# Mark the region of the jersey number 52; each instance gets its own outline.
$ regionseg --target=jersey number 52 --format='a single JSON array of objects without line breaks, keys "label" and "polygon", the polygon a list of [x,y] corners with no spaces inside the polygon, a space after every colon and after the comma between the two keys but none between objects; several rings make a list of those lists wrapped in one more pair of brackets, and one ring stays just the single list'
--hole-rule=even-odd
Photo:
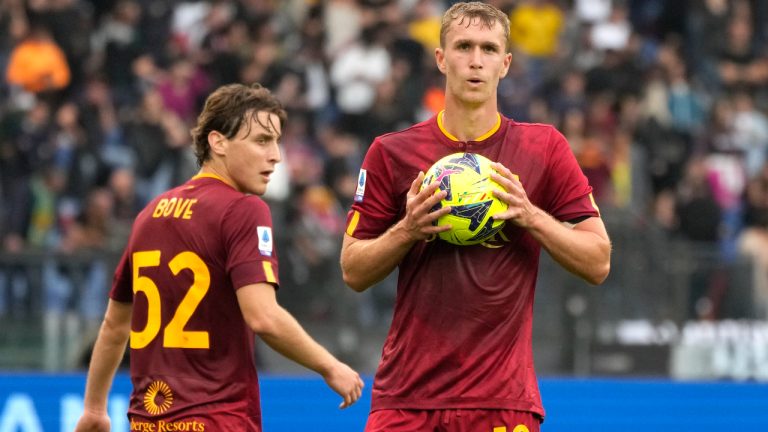
[{"label": "jersey number 52", "polygon": [[[198,255],[190,251],[178,253],[167,265],[175,276],[185,269],[191,270],[194,276],[192,285],[188,289],[170,321],[164,328],[162,344],[166,348],[186,348],[209,349],[209,335],[207,331],[186,331],[184,328],[210,287],[210,275],[207,265]],[[133,282],[133,288],[134,294],[143,292],[148,302],[147,321],[144,329],[140,331],[130,331],[130,348],[135,349],[140,349],[145,347],[157,337],[161,327],[161,299],[159,289],[152,279],[139,273],[142,268],[159,266],[161,254],[159,250],[136,252],[132,254]]]}]

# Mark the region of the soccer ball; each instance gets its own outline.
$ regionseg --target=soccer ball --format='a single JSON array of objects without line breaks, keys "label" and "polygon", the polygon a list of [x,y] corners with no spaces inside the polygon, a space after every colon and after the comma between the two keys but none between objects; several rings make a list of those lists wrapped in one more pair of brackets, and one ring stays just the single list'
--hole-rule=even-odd
[{"label": "soccer ball", "polygon": [[425,175],[421,188],[425,187],[436,180],[440,183],[438,191],[447,190],[447,196],[431,210],[433,211],[446,206],[451,206],[451,212],[442,216],[436,221],[437,225],[451,224],[452,230],[439,233],[439,238],[455,245],[471,245],[481,243],[493,237],[505,224],[505,220],[494,220],[492,216],[507,209],[508,205],[493,196],[492,190],[496,189],[504,191],[503,187],[490,178],[490,174],[493,170],[490,160],[481,155],[472,153],[455,153],[444,157],[433,164]]}]

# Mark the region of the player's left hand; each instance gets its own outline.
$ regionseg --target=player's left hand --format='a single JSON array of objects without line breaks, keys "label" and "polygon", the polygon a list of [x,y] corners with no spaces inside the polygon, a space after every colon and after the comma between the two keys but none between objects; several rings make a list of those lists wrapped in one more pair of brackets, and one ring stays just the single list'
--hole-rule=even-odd
[{"label": "player's left hand", "polygon": [[521,227],[526,228],[530,226],[535,218],[540,215],[541,210],[531,203],[524,188],[517,175],[513,174],[510,170],[500,163],[496,162],[491,164],[495,172],[491,172],[491,178],[505,189],[493,191],[494,196],[507,204],[509,208],[505,211],[496,214],[492,217],[497,220],[508,220]]},{"label": "player's left hand", "polygon": [[110,424],[110,420],[107,413],[97,413],[86,410],[84,411],[75,428],[74,432],[109,432],[111,428]]},{"label": "player's left hand", "polygon": [[327,371],[323,376],[325,381],[330,388],[340,395],[343,399],[339,406],[340,409],[344,409],[352,405],[361,397],[364,384],[363,380],[357,372],[344,363],[337,361],[334,366]]}]

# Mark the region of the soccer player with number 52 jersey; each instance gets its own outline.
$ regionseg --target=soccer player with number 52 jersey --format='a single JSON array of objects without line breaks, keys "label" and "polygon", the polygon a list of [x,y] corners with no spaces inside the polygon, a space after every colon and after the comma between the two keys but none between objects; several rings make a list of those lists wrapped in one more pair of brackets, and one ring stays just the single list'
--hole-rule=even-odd
[{"label": "soccer player with number 52 jersey", "polygon": [[253,359],[254,333],[279,353],[321,374],[328,385],[342,397],[341,409],[353,404],[361,395],[363,383],[357,372],[342,363],[312,339],[286,310],[277,303],[278,263],[269,208],[258,196],[264,194],[271,173],[281,158],[278,144],[286,113],[271,92],[257,84],[250,86],[234,84],[221,87],[210,95],[192,133],[200,171],[193,179],[155,198],[137,217],[127,246],[115,273],[107,311],[96,343],[89,370],[83,413],[75,432],[109,431],[106,402],[111,382],[128,343],[130,347],[131,378],[133,386],[128,413],[131,431],[262,431],[258,381]]},{"label": "soccer player with number 52 jersey", "polygon": [[[610,240],[592,198],[591,189],[564,137],[550,125],[519,123],[500,115],[497,108],[497,86],[513,61],[509,48],[509,19],[504,13],[487,3],[455,3],[443,16],[440,47],[435,50],[436,65],[445,76],[445,109],[432,118],[402,131],[383,135],[373,141],[362,164],[355,201],[350,211],[340,260],[345,281],[353,290],[364,291],[399,268],[394,316],[374,381],[371,411],[366,427],[366,432],[428,431],[453,432],[537,432],[545,414],[537,386],[532,351],[532,313],[540,251],[542,247],[563,267],[588,282],[599,285],[607,277],[610,266]],[[451,227],[433,224],[452,208],[436,206],[447,194],[436,181],[420,190],[425,172],[436,161],[455,152],[477,153],[495,161],[493,178],[504,190],[493,191],[509,208],[493,217],[506,221],[504,228],[485,243],[459,247],[436,238]]]}]

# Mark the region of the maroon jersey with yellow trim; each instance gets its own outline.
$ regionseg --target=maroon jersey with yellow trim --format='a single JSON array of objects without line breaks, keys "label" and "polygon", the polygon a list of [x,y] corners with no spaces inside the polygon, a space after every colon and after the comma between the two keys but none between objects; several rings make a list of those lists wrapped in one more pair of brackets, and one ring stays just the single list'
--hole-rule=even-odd
[{"label": "maroon jersey with yellow trim", "polygon": [[261,431],[261,422],[258,379],[253,359],[254,334],[246,324],[236,298],[236,289],[253,283],[266,282],[277,286],[278,263],[272,235],[272,222],[268,205],[258,197],[243,194],[216,177],[201,175],[157,197],[138,215],[127,247],[117,268],[110,296],[115,301],[133,303],[130,344],[131,376],[133,384],[129,413],[133,430],[149,430],[144,424],[153,422],[155,431],[163,422],[165,430],[238,430]]},{"label": "maroon jersey with yellow trim", "polygon": [[[434,409],[471,408],[524,410],[544,415],[535,374],[531,341],[533,300],[539,261],[540,245],[529,233],[508,222],[500,233],[487,242],[471,246],[456,246],[440,240],[423,241],[415,244],[400,264],[395,311],[373,387],[372,409]],[[476,153],[503,164],[518,176],[532,203],[564,222],[599,215],[591,197],[591,189],[564,137],[550,125],[518,123],[500,116],[497,125],[479,141],[461,142],[450,138],[438,124],[437,116],[402,131],[381,136],[374,140],[363,162],[354,203],[348,217],[347,234],[359,239],[374,239],[403,217],[407,192],[420,171],[426,172],[432,163],[449,154],[462,151]]]}]

